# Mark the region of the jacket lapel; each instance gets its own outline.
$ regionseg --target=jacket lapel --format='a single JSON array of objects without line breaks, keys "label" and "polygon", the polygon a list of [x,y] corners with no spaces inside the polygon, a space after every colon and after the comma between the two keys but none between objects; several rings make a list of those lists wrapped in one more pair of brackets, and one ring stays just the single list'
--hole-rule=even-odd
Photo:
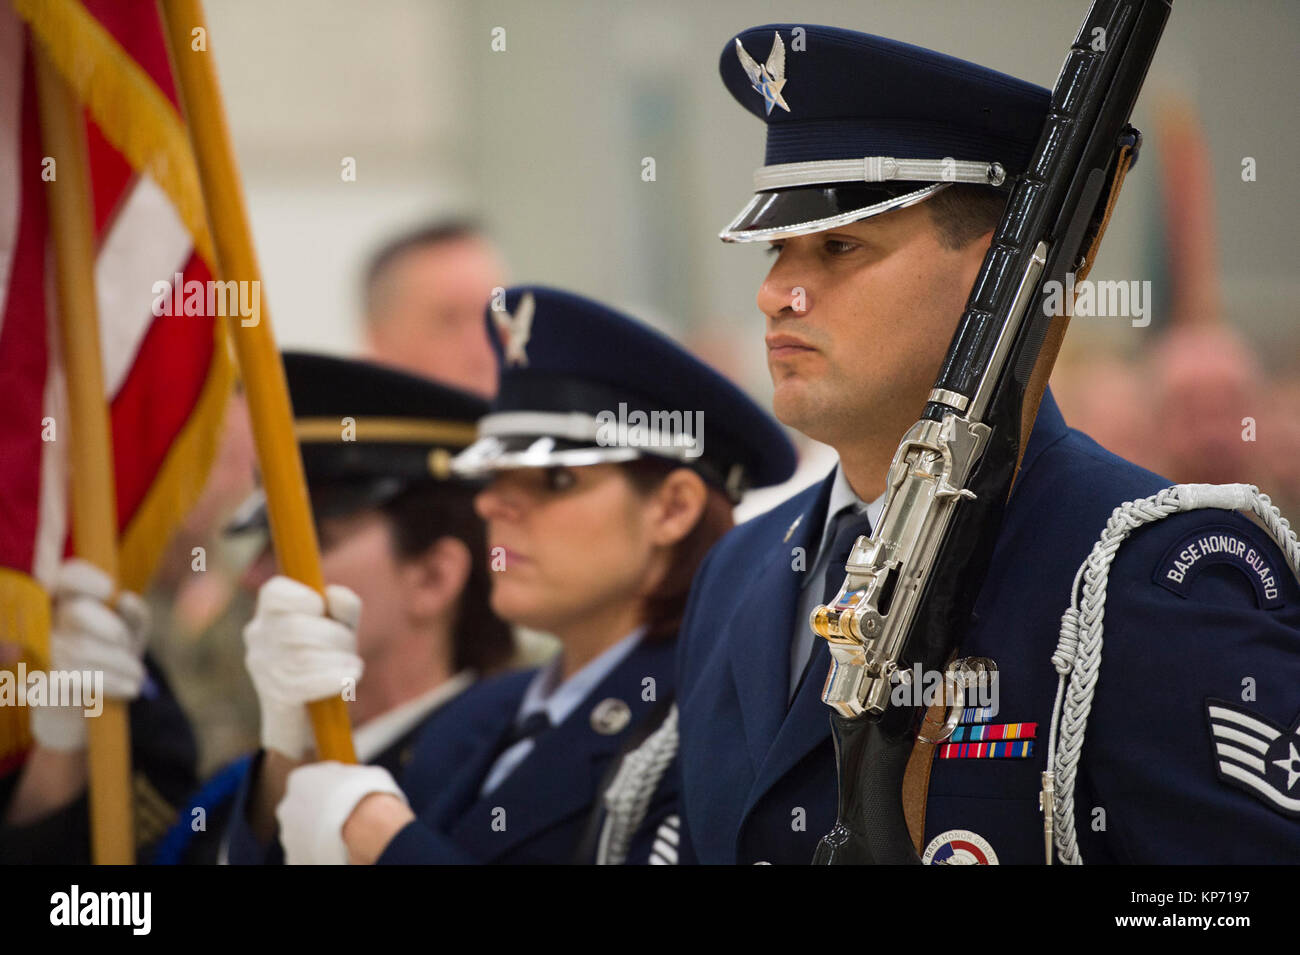
[{"label": "jacket lapel", "polygon": [[765,759],[761,764],[756,781],[745,809],[746,815],[760,797],[812,750],[829,739],[831,730],[831,710],[823,703],[821,696],[830,664],[829,650],[824,640],[818,639],[807,677],[801,686],[787,714]]},{"label": "jacket lapel", "polygon": [[463,729],[463,744],[460,749],[459,769],[447,783],[446,788],[433,813],[439,827],[447,827],[462,817],[467,809],[479,800],[479,791],[499,752],[501,743],[513,725],[520,700],[527,685],[523,682],[517,697],[483,714],[483,719]]},{"label": "jacket lapel", "polygon": [[[473,797],[450,825],[449,834],[485,862],[499,859],[523,842],[579,813],[586,813],[597,797],[596,789],[610,758],[618,751],[624,739],[656,703],[642,700],[643,679],[653,677],[656,682],[656,699],[672,693],[673,642],[650,644],[641,644],[580,703],[560,725],[538,737],[534,749],[495,790],[480,799],[477,792],[492,762],[492,752],[480,760],[477,772],[464,774],[474,780]],[[591,712],[598,703],[611,697],[625,702],[631,710],[631,718],[621,733],[601,735],[592,727]],[[504,809],[504,828],[492,824]]]},{"label": "jacket lapel", "polygon": [[808,568],[813,563],[833,479],[834,472],[822,482],[803,491],[786,505],[793,528],[788,540],[779,540],[748,585],[740,593],[719,595],[720,599],[734,600],[739,607],[725,627],[732,673],[738,695],[749,753],[755,769],[764,763],[786,717],[790,671],[790,640],[795,623],[799,594],[806,575],[792,571],[793,549],[803,547]]}]

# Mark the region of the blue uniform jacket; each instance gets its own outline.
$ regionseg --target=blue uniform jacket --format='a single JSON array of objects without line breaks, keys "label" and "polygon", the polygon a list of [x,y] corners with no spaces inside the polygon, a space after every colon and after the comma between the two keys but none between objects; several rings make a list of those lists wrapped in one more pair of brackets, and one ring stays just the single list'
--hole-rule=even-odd
[{"label": "blue uniform jacket", "polygon": [[[1233,512],[1200,509],[1134,531],[1111,567],[1099,680],[1084,741],[1076,793],[1076,821],[1083,861],[1131,863],[1294,862],[1300,859],[1300,798],[1300,756],[1284,767],[1300,709],[1300,588],[1277,547],[1255,523]],[[819,699],[830,656],[820,640],[813,672],[787,710],[789,648],[802,573],[792,569],[795,548],[816,548],[831,484],[829,479],[732,531],[713,550],[698,573],[678,644],[682,813],[690,844],[701,863],[807,863],[835,817],[836,775],[827,708]],[[1000,710],[992,723],[1038,723],[1029,758],[934,759],[923,844],[949,855],[959,829],[981,837],[1000,863],[1039,863],[1044,857],[1038,797],[1057,678],[1051,659],[1075,574],[1117,504],[1154,493],[1173,483],[1115,456],[1065,424],[1049,392],[1044,398],[961,654],[992,657],[1000,667]],[[1273,796],[1219,768],[1210,710],[1219,700],[1278,733],[1266,754],[1254,735]],[[1189,544],[1215,532],[1239,557],[1202,561],[1179,588],[1167,586]],[[1274,580],[1271,598],[1260,580],[1267,572]]]},{"label": "blue uniform jacket", "polygon": [[[536,737],[535,748],[494,791],[480,798],[479,791],[515,718],[526,689],[536,670],[508,674],[477,684],[446,707],[444,715],[419,739],[401,784],[419,818],[398,832],[379,859],[380,864],[539,863],[571,863],[587,827],[601,784],[627,736],[673,689],[674,642],[637,645],[561,724]],[[625,702],[632,716],[621,732],[605,735],[594,729],[590,715],[597,704],[611,698]],[[657,825],[660,812],[676,798],[675,790],[659,793],[649,821]]]}]

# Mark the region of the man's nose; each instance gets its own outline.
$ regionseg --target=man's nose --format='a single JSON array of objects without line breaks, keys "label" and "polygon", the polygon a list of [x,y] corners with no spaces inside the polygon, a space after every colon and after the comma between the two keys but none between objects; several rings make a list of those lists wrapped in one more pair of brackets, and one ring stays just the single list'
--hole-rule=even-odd
[{"label": "man's nose", "polygon": [[789,314],[802,315],[810,310],[812,303],[807,286],[801,282],[793,265],[786,263],[786,253],[782,252],[761,285],[756,299],[759,309],[767,316],[774,319]]}]

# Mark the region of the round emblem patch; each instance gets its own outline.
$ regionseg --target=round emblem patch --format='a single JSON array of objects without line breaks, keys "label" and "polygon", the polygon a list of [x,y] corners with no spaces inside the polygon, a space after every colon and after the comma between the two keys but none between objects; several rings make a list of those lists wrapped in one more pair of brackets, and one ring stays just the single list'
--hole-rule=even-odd
[{"label": "round emblem patch", "polygon": [[922,863],[930,865],[998,865],[998,858],[988,841],[977,834],[968,830],[948,830],[934,837],[927,846],[922,857]]},{"label": "round emblem patch", "polygon": [[590,717],[591,726],[598,733],[602,735],[613,735],[619,733],[627,726],[631,719],[631,710],[627,703],[620,699],[611,697],[603,700],[596,705],[591,712]]}]

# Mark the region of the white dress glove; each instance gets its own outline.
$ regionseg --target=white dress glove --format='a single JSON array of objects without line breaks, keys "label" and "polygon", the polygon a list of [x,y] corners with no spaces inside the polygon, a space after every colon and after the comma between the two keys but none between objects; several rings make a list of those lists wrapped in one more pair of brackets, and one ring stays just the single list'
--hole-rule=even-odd
[{"label": "white dress glove", "polygon": [[293,770],[288,776],[286,792],[276,811],[285,859],[288,864],[327,865],[348,864],[348,851],[342,835],[343,826],[358,804],[371,793],[392,794],[407,803],[406,798],[388,771],[380,767],[349,765],[331,761],[306,765]]},{"label": "white dress glove", "polygon": [[327,586],[325,599],[310,587],[283,576],[273,577],[260,588],[254,617],[245,628],[246,664],[258,695],[261,719],[261,745],[295,759],[302,759],[314,744],[306,703],[338,695],[349,685],[354,687],[362,672],[362,662],[356,651],[356,632],[362,605],[356,594],[340,585]]},{"label": "white dress glove", "polygon": [[[114,595],[114,582],[94,564],[73,558],[61,565],[54,590],[50,648],[51,670],[61,672],[102,673],[102,694],[109,699],[130,700],[138,696],[146,675],[142,659],[149,628],[149,610],[140,596],[125,591],[118,593],[115,605],[110,605]],[[81,705],[33,707],[30,724],[33,737],[43,747],[61,750],[76,750],[86,747],[86,711],[91,701],[84,691]]]}]

